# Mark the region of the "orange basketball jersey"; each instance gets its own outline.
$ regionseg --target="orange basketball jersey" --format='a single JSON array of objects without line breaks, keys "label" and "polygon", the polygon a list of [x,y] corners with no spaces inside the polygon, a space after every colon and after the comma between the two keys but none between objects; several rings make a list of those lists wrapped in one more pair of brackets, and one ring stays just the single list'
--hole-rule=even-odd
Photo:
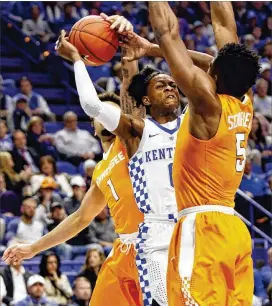
[{"label": "orange basketball jersey", "polygon": [[93,178],[101,191],[104,195],[106,200],[115,225],[115,229],[118,234],[129,234],[138,231],[138,227],[139,223],[143,222],[143,214],[138,209],[135,200],[128,170],[128,158],[125,147],[117,136],[108,152],[104,154],[103,159],[97,165],[94,171]]},{"label": "orange basketball jersey", "polygon": [[246,156],[246,151],[248,136],[251,128],[253,113],[252,103],[247,95],[243,102],[233,97],[226,95],[218,95],[222,105],[222,111],[218,129],[216,135],[209,140],[199,140],[192,136],[189,131],[189,107],[186,112],[178,134],[173,169],[173,178],[175,189],[177,202],[179,210],[194,206],[209,204],[216,204],[234,207],[234,196],[240,184],[244,169]]}]

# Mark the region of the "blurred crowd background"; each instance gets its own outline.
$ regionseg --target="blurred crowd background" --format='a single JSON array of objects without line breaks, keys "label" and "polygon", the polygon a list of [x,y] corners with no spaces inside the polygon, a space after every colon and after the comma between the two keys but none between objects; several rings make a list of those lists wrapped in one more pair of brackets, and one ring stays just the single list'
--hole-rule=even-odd
[{"label": "blurred crowd background", "polygon": [[[75,22],[88,15],[98,15],[103,12],[109,15],[116,14],[124,15],[133,25],[135,32],[154,43],[154,35],[148,19],[147,2],[111,2],[23,1],[1,2],[1,26],[0,129],[0,254],[10,245],[16,242],[31,243],[53,229],[69,215],[77,210],[91,183],[94,167],[102,157],[101,145],[94,135],[91,123],[80,107],[75,89],[72,66],[55,55],[54,46],[61,29],[69,31]],[[88,305],[99,270],[105,258],[110,252],[116,235],[108,209],[104,209],[90,225],[73,239],[18,266],[2,266],[0,270],[0,305],[16,305],[20,306],[40,303],[44,305]],[[237,2],[233,4],[240,42],[259,53],[261,60],[261,68],[259,78],[254,88],[254,118],[247,150],[247,161],[240,189],[267,210],[272,212],[272,99],[271,95],[272,61],[272,5],[270,1]],[[184,2],[170,2],[179,21],[181,35],[188,49],[207,53],[215,57],[218,51],[215,44],[208,2]],[[111,62],[99,67],[87,67],[98,92],[111,91],[119,94],[122,77],[121,61],[119,52]],[[268,305],[272,290],[272,248],[266,247],[262,260],[255,260],[255,305]],[[252,222],[271,238],[271,219],[257,209]],[[146,57],[139,60],[140,69],[148,64],[169,73],[169,68],[163,59]],[[245,198],[237,195],[236,208],[245,218],[250,219],[250,205]],[[187,103],[186,97],[182,97],[182,107]]]}]

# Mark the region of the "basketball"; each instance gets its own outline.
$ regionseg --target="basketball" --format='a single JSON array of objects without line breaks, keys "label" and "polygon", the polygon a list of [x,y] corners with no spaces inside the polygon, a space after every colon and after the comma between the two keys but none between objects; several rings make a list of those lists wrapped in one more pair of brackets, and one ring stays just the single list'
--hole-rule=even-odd
[{"label": "basketball", "polygon": [[97,66],[102,65],[111,60],[116,53],[118,46],[118,36],[115,30],[110,29],[111,24],[107,21],[103,20],[100,16],[91,15],[83,18],[76,22],[72,28],[69,35],[69,41],[77,48],[79,52],[82,56],[82,58],[86,65]]}]

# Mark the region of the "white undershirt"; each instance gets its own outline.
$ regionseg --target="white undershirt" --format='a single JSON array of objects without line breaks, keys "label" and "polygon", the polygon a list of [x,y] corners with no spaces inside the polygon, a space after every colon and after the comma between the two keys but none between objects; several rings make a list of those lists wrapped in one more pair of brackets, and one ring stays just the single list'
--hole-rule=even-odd
[{"label": "white undershirt", "polygon": [[25,271],[24,267],[21,266],[19,270],[19,271],[15,269],[12,267],[10,267],[12,276],[14,290],[13,299],[14,303],[16,303],[22,300],[27,297],[27,291],[24,279],[24,275]]}]

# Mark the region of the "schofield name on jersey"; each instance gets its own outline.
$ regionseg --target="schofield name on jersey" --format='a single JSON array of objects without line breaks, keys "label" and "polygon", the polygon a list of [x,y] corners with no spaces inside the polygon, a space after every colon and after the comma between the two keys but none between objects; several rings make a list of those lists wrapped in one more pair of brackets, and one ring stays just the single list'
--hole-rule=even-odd
[{"label": "schofield name on jersey", "polygon": [[167,147],[169,148],[164,148],[156,149],[148,151],[145,152],[145,161],[146,163],[154,161],[161,160],[173,159],[174,155],[174,147]]},{"label": "schofield name on jersey", "polygon": [[228,116],[228,130],[231,130],[238,127],[245,127],[249,129],[251,128],[252,118],[252,114],[248,112],[240,112],[234,115]]},{"label": "schofield name on jersey", "polygon": [[103,171],[101,175],[97,177],[96,184],[99,185],[100,185],[101,181],[108,175],[113,168],[123,160],[125,159],[125,158],[122,152],[120,152],[112,158],[110,162],[108,167]]}]

